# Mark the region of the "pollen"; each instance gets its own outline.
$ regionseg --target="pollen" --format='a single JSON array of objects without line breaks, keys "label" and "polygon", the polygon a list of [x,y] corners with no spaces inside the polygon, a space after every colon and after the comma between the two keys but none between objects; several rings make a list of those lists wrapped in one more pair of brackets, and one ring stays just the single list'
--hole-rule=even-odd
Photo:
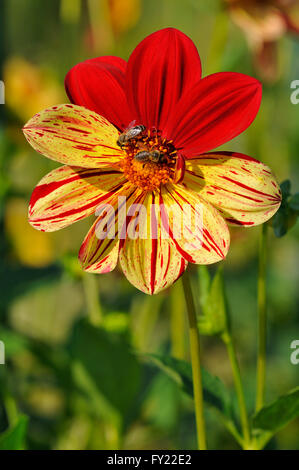
[{"label": "pollen", "polygon": [[[124,147],[125,155],[121,165],[122,170],[128,181],[145,191],[150,191],[174,180],[177,152],[172,142],[161,138],[161,132],[155,129],[147,129],[138,136],[126,143]],[[158,158],[153,162],[150,152],[158,151]],[[137,159],[140,152],[144,152],[144,156],[142,160]]]}]

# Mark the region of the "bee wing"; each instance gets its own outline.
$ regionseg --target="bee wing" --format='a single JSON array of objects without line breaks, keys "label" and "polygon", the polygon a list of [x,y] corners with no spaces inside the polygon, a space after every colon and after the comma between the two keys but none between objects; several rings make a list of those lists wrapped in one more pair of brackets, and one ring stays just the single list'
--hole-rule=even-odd
[{"label": "bee wing", "polygon": [[134,121],[131,121],[125,130],[126,131],[127,131],[135,126],[136,122],[136,120],[132,120]]}]

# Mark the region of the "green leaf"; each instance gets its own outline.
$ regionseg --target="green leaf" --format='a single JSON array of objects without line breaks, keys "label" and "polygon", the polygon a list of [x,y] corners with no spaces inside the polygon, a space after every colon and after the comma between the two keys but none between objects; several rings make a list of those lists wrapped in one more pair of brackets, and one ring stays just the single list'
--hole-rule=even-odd
[{"label": "green leaf", "polygon": [[284,180],[284,181],[280,183],[280,187],[282,195],[282,198],[283,200],[288,198],[290,194],[291,188],[291,184],[290,180]]},{"label": "green leaf", "polygon": [[286,234],[288,230],[288,207],[281,206],[277,212],[274,216],[272,220],[272,225],[276,238],[280,238]]},{"label": "green leaf", "polygon": [[[202,367],[202,375],[204,399],[206,403],[215,408],[230,420],[233,418],[233,405],[230,393],[218,377],[212,375],[204,369]],[[193,398],[193,390],[192,371],[191,364],[183,360],[181,360],[165,355],[164,356],[153,354],[148,354],[144,357],[148,357],[156,366],[162,370],[184,390],[189,396]]]},{"label": "green leaf", "polygon": [[297,219],[299,208],[299,193],[294,194],[296,195],[291,196],[291,184],[289,180],[284,180],[280,185],[281,190],[282,194],[282,200],[281,205],[279,209],[273,217],[270,223],[272,226],[276,237],[280,238],[286,234],[290,228],[292,228],[295,224]]},{"label": "green leaf", "polygon": [[253,425],[256,430],[261,430],[270,432],[273,434],[275,433],[285,426],[291,421],[298,417],[299,417],[299,386],[286,394],[280,397],[275,401],[271,404],[262,408],[253,418]]},{"label": "green leaf", "polygon": [[5,348],[5,355],[6,359],[18,353],[23,351],[29,347],[29,341],[23,336],[7,328],[3,327],[0,326],[0,340],[4,342]]},{"label": "green leaf", "polygon": [[295,193],[290,199],[289,201],[289,205],[293,211],[299,211],[299,193]]},{"label": "green leaf", "polygon": [[28,418],[24,415],[20,415],[18,421],[15,426],[9,429],[0,435],[0,450],[22,450],[24,447],[24,442],[27,428],[28,424]]},{"label": "green leaf", "polygon": [[126,419],[130,412],[139,389],[140,381],[140,365],[137,360],[136,356],[131,353],[126,339],[126,335],[113,333],[91,325],[84,320],[77,323],[71,342],[71,353],[73,360],[73,367],[74,379],[79,388],[87,395],[94,408],[100,415],[107,414],[114,417]]},{"label": "green leaf", "polygon": [[181,391],[177,386],[176,382],[172,380],[169,376],[161,371],[161,372],[157,374],[151,382],[145,401],[143,414],[146,418],[146,421],[151,423],[155,428],[162,429],[166,432],[170,432],[179,424],[181,417],[180,413],[182,400]]},{"label": "green leaf", "polygon": [[210,281],[210,277],[206,266],[199,267],[200,287],[200,301],[202,312],[198,319],[198,327],[201,334],[208,335],[214,335],[222,333],[226,327],[226,304],[225,300],[222,267],[219,267],[212,281]]},{"label": "green leaf", "polygon": [[297,213],[288,205],[288,201],[283,205],[282,205],[274,216],[272,220],[272,225],[275,235],[279,238],[283,236],[295,225],[297,218]]}]

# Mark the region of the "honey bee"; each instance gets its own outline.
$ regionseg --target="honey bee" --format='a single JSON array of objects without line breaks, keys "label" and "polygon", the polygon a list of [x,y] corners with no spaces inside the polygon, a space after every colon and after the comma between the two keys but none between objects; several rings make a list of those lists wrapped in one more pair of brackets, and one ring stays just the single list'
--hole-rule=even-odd
[{"label": "honey bee", "polygon": [[164,159],[164,155],[159,151],[157,150],[153,150],[151,151],[141,151],[137,153],[134,157],[134,159],[140,162],[144,162],[144,163],[148,162],[159,163],[163,163]]},{"label": "honey bee", "polygon": [[145,126],[143,125],[136,125],[135,127],[135,121],[129,124],[129,125],[122,134],[120,134],[117,141],[117,145],[121,147],[122,147],[127,144],[130,140],[135,138],[145,130]]}]

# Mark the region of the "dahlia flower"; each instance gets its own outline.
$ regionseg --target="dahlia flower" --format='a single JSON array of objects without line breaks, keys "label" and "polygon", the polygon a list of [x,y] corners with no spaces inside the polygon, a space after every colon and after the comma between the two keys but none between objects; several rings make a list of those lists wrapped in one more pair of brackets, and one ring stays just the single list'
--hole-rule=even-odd
[{"label": "dahlia flower", "polygon": [[[256,79],[239,73],[223,72],[201,78],[201,63],[196,47],[186,35],[176,29],[168,28],[151,34],[138,45],[127,62],[117,57],[107,56],[85,61],[72,68],[66,76],[65,85],[71,103],[54,106],[35,115],[24,127],[25,136],[34,149],[46,156],[64,164],[44,177],[33,191],[29,209],[29,221],[37,230],[52,231],[63,228],[94,213],[99,214],[80,248],[79,258],[84,270],[95,273],[107,273],[114,269],[118,261],[127,279],[140,290],[152,294],[168,287],[182,275],[189,263],[208,264],[217,262],[225,258],[229,248],[230,237],[228,225],[249,227],[265,222],[278,210],[281,199],[279,187],[270,169],[258,161],[244,154],[212,150],[243,132],[254,120],[261,102],[261,85]],[[119,145],[120,135],[133,127],[140,126],[139,134]],[[183,234],[175,236],[182,224],[181,213],[186,205],[191,211],[191,219],[183,222]],[[159,161],[139,160],[140,152],[160,154]],[[131,208],[141,204],[145,209],[145,218],[140,220]],[[128,236],[132,227],[143,232],[143,236]],[[97,234],[100,223],[106,230],[104,237]],[[194,226],[195,217],[200,216],[201,228]],[[122,205],[126,207],[125,216],[121,215]]]}]

